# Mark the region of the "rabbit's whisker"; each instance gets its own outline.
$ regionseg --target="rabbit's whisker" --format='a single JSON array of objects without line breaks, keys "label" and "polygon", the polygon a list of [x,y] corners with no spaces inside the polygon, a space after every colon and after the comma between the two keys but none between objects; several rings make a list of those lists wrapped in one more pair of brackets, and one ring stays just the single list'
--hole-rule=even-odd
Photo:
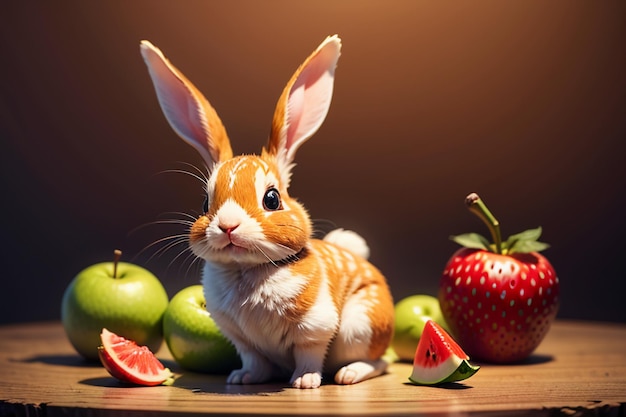
[{"label": "rabbit's whisker", "polygon": [[194,178],[203,183],[206,183],[206,178],[197,174],[185,170],[179,169],[169,169],[167,170],[161,171],[160,174],[167,173],[178,173],[188,175]]},{"label": "rabbit's whisker", "polygon": [[165,242],[169,242],[164,246],[157,250],[149,257],[148,261],[152,259],[155,255],[160,255],[174,247],[184,243],[188,242],[188,234],[179,234],[165,237],[158,239],[143,248],[139,253],[140,254],[155,246]]},{"label": "rabbit's whisker", "polygon": [[196,216],[193,215],[185,212],[165,212],[158,216],[173,215],[175,215],[190,219],[191,222],[194,222],[196,220]]},{"label": "rabbit's whisker", "polygon": [[193,171],[188,170],[184,169],[169,169],[161,171],[157,174],[172,173],[184,174],[194,178],[201,182],[201,183],[206,184],[208,180],[208,175],[210,174],[210,170],[208,168],[206,173],[196,166],[192,164],[185,162],[179,162],[180,164],[185,165],[193,169]]},{"label": "rabbit's whisker", "polygon": [[180,161],[178,162],[189,167],[193,169],[198,175],[199,176],[203,178],[203,182],[208,182],[208,178],[210,175],[210,171],[209,167],[205,165],[204,167],[205,167],[206,172],[202,171],[200,168],[193,164],[184,161]]},{"label": "rabbit's whisker", "polygon": [[155,220],[155,221],[145,223],[136,227],[128,232],[129,236],[147,227],[162,224],[179,224],[184,226],[191,227],[196,219],[192,215],[180,212],[171,212],[166,214],[172,214],[179,215],[183,217],[186,217],[190,220],[182,219],[175,219],[177,218]]},{"label": "rabbit's whisker", "polygon": [[271,264],[277,268],[278,268],[278,266],[275,262],[275,261],[271,259],[261,247],[255,243],[254,244],[254,248],[264,256]]}]

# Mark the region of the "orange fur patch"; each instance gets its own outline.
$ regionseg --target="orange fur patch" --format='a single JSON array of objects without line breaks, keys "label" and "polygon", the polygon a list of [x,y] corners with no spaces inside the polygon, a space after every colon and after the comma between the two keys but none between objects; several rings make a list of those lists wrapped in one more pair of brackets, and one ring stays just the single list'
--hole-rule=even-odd
[{"label": "orange fur patch", "polygon": [[[369,359],[376,359],[384,354],[391,341],[394,328],[394,306],[392,297],[385,279],[381,272],[366,260],[352,254],[341,248],[324,241],[311,240],[311,251],[303,262],[297,262],[289,267],[294,273],[310,277],[311,284],[306,287],[298,297],[296,303],[299,311],[310,308],[317,298],[321,279],[319,274],[324,273],[327,278],[333,302],[338,311],[342,310],[347,298],[359,291],[365,290],[373,306],[367,312],[371,324],[372,332],[369,349]],[[352,263],[353,270],[347,267]]]}]

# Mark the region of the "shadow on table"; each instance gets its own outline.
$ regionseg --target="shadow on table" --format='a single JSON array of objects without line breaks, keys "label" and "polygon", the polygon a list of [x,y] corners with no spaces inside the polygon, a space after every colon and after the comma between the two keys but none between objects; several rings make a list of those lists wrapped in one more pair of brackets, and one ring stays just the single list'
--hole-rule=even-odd
[{"label": "shadow on table", "polygon": [[554,360],[554,358],[552,355],[538,354],[534,354],[532,355],[526,359],[518,363],[517,365],[534,365],[546,363],[550,362]]},{"label": "shadow on table", "polygon": [[489,366],[529,366],[543,364],[553,361],[554,359],[553,355],[539,354],[533,354],[525,359],[521,361],[512,363],[503,363],[503,364],[484,362],[476,361],[476,363],[482,366],[484,365]]},{"label": "shadow on table", "polygon": [[25,363],[41,363],[51,365],[79,367],[102,367],[101,363],[98,361],[90,361],[77,354],[58,354],[56,355],[37,355],[29,358],[17,359],[13,359],[13,361]]},{"label": "shadow on table", "polygon": [[439,384],[428,385],[424,385],[414,384],[410,382],[404,382],[403,385],[410,386],[421,386],[429,388],[434,388],[450,390],[462,390],[471,389],[474,387],[461,382],[450,382]]},{"label": "shadow on table", "polygon": [[[274,393],[282,392],[286,387],[278,382],[274,384],[270,383],[266,384],[240,385],[236,385],[226,384],[226,375],[214,375],[190,372],[186,372],[182,374],[176,372],[172,387],[182,388],[198,394],[249,395],[268,395]],[[87,385],[108,388],[141,388],[145,386],[121,382],[111,376],[99,377],[83,379],[79,383]]]},{"label": "shadow on table", "polygon": [[267,395],[284,391],[287,387],[284,381],[277,381],[273,383],[242,385],[226,383],[226,375],[212,375],[185,371],[182,375],[178,375],[174,381],[173,386],[180,388],[186,389],[199,394],[205,393],[231,395]]}]

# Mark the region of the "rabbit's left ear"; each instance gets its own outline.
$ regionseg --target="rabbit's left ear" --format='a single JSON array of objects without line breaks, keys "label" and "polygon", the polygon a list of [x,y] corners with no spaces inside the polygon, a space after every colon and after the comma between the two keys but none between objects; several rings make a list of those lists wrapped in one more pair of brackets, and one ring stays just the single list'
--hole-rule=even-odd
[{"label": "rabbit's left ear", "polygon": [[323,122],[328,112],[332,96],[335,70],[340,53],[341,43],[339,36],[335,35],[327,37],[313,53],[304,61],[291,78],[278,101],[273,118],[272,127],[268,145],[268,152],[276,157],[284,184],[288,187],[291,168],[297,149],[317,131]]}]

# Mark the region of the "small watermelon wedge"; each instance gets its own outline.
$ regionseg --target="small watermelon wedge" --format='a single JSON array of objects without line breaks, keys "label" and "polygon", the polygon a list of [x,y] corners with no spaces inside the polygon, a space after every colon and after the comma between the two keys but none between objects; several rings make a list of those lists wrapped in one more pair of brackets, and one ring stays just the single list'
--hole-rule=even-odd
[{"label": "small watermelon wedge", "polygon": [[163,384],[166,385],[173,383],[173,373],[161,363],[150,350],[147,346],[139,346],[133,341],[124,338],[104,328],[103,328],[100,336],[102,344],[98,349],[99,357],[103,365],[112,376],[123,382],[139,385],[152,386]]},{"label": "small watermelon wedge", "polygon": [[417,347],[414,359],[413,371],[408,380],[417,385],[434,385],[464,380],[475,374],[480,367],[469,364],[469,357],[444,329],[433,320],[426,321],[426,323]]}]

